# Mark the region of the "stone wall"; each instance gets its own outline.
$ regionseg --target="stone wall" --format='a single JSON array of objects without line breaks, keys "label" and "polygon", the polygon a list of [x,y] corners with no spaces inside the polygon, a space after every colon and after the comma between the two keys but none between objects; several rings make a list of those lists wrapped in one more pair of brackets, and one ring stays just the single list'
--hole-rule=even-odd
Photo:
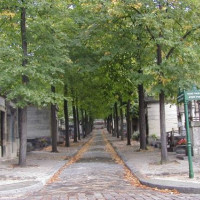
[{"label": "stone wall", "polygon": [[39,109],[31,106],[27,108],[27,139],[32,139],[44,137],[49,137],[51,136],[50,123],[50,109],[46,108]]},{"label": "stone wall", "polygon": [[200,123],[199,121],[193,122],[193,120],[190,124],[190,128],[191,140],[193,147],[194,156],[199,155],[200,155]]},{"label": "stone wall", "polygon": [[[159,107],[159,103],[157,102],[153,102],[155,103],[148,103],[147,108],[148,125],[149,129],[149,136],[153,134],[158,135],[156,136],[160,137],[160,120]],[[166,126],[166,132],[172,131],[172,129],[177,130],[178,130],[178,124],[177,113],[177,109],[176,105],[166,104],[165,107]]]},{"label": "stone wall", "polygon": [[6,102],[4,98],[2,97],[0,97],[0,114],[2,115],[1,118],[2,118],[3,116],[3,121],[1,119],[0,126],[1,128],[0,133],[1,140],[0,149],[0,160],[6,160],[14,158],[16,158],[18,154],[19,148],[19,139],[18,132],[17,113],[17,109],[16,109],[14,104],[10,102]]},{"label": "stone wall", "polygon": [[5,99],[2,97],[0,97],[0,110],[4,111],[5,113]]},{"label": "stone wall", "polygon": [[18,113],[16,108],[14,108],[15,106],[11,103],[7,103],[7,120],[6,118],[7,126],[7,130],[6,149],[6,154],[8,159],[17,157],[18,156],[19,146],[19,142],[18,125]]}]

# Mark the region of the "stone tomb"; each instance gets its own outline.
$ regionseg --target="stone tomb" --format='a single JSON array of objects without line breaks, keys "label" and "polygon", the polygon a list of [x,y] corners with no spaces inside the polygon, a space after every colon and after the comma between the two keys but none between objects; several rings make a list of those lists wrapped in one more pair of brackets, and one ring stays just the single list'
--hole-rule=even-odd
[{"label": "stone tomb", "polygon": [[200,121],[191,121],[190,124],[190,128],[191,140],[193,148],[194,156],[196,155],[200,155]]}]

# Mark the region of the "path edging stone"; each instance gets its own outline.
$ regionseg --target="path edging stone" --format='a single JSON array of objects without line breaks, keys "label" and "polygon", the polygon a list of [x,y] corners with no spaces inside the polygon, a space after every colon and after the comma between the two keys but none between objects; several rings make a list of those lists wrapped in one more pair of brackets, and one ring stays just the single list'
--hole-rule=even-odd
[{"label": "path edging stone", "polygon": [[133,175],[135,175],[140,182],[142,184],[153,188],[164,189],[174,190],[174,189],[181,193],[194,194],[200,194],[200,184],[196,183],[189,183],[177,181],[173,181],[153,179],[147,178],[142,174],[139,171],[136,167],[129,164],[127,159],[114,145],[111,140],[108,139],[108,140],[117,153],[118,155],[123,161],[126,167],[130,170]]},{"label": "path edging stone", "polygon": [[[25,195],[32,194],[42,189],[43,186],[47,184],[49,180],[53,177],[55,173],[61,169],[65,164],[67,162],[71,159],[70,158],[67,160],[60,160],[42,179],[39,178],[32,182],[32,184],[30,184],[31,181],[22,181],[15,184],[10,184],[7,185],[11,187],[13,187],[10,185],[14,185],[13,186],[14,189],[0,190],[0,197],[7,197],[5,198],[13,197],[13,195],[16,195],[18,197]],[[70,156],[70,157],[74,157],[79,151],[92,137],[90,134],[87,138],[87,140],[83,142],[83,144],[76,149]],[[27,186],[24,186],[24,182],[25,183],[27,183]],[[16,184],[18,184],[18,188],[14,188],[16,187]],[[20,182],[23,185],[23,186],[20,186]],[[1,185],[0,187],[1,189]]]}]

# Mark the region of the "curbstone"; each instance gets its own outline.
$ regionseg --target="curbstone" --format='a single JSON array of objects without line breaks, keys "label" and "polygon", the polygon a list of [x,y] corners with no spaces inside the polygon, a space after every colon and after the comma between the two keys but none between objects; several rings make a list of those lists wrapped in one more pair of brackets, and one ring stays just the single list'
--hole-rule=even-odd
[{"label": "curbstone", "polygon": [[[37,177],[35,181],[23,181],[15,183],[0,185],[0,198],[8,199],[14,196],[15,197],[22,197],[20,196],[31,194],[40,190],[41,190],[44,185],[46,185],[50,178],[58,171],[63,167],[68,160],[60,160],[59,162],[48,171],[47,172],[43,177]],[[92,136],[90,134],[87,138],[87,140],[83,142],[81,146],[77,147],[73,153],[69,156],[71,157],[75,156],[82,147],[90,140]]]},{"label": "curbstone", "polygon": [[142,174],[140,172],[132,163],[131,166],[128,162],[127,158],[113,145],[112,141],[108,140],[117,153],[118,155],[123,161],[126,167],[130,170],[133,175],[135,175],[140,182],[142,184],[153,188],[164,189],[174,190],[174,189],[181,193],[194,194],[200,194],[200,184],[196,183],[192,183],[180,181],[173,181],[157,179],[153,179],[147,178]]}]

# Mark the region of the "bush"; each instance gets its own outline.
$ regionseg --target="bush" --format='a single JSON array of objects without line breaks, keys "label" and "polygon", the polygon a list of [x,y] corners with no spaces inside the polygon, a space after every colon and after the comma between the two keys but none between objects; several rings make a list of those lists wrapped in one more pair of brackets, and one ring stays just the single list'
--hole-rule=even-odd
[{"label": "bush", "polygon": [[133,132],[132,136],[132,140],[139,141],[140,135],[139,131],[135,131],[137,132]]},{"label": "bush", "polygon": [[155,134],[153,134],[149,136],[151,137],[151,138],[155,140],[158,139],[157,135]]}]

